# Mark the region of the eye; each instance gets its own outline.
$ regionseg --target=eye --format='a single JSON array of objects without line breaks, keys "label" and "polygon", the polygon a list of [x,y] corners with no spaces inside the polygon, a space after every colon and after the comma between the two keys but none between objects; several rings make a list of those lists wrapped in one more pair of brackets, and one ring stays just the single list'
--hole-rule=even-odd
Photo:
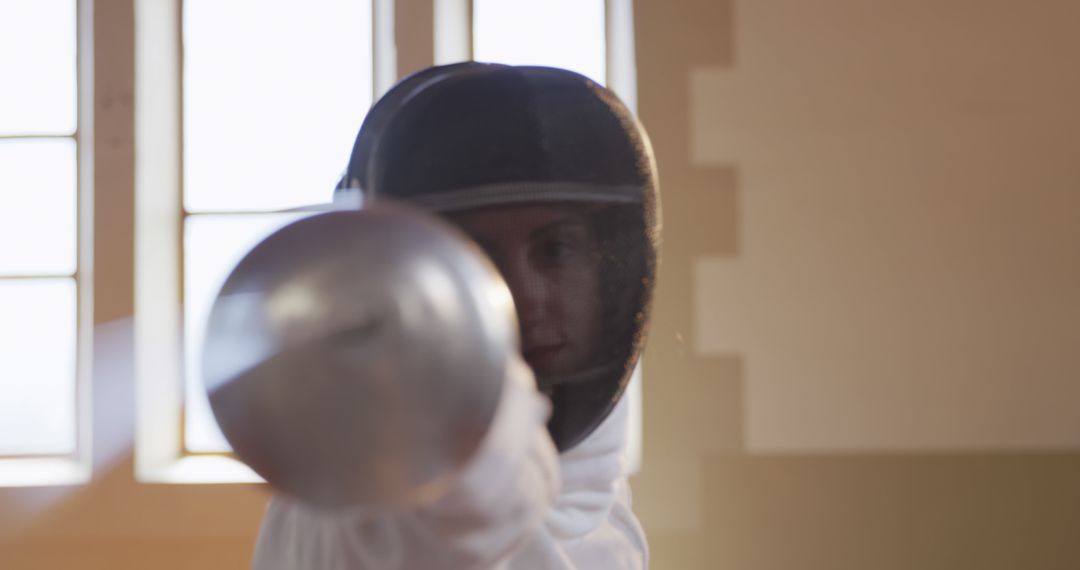
[{"label": "eye", "polygon": [[547,267],[556,266],[564,263],[573,258],[579,250],[579,245],[573,240],[560,237],[550,237],[534,244],[530,256],[534,264],[541,267]]}]

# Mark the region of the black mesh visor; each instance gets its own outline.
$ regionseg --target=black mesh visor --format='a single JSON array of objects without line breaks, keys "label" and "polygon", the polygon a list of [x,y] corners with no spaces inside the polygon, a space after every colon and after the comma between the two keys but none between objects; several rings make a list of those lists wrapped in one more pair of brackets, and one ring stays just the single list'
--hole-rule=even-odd
[{"label": "black mesh visor", "polygon": [[551,68],[471,64],[429,69],[400,83],[374,108],[361,131],[345,180],[357,183],[374,199],[392,198],[437,212],[466,232],[496,264],[513,294],[521,332],[522,354],[535,373],[540,389],[553,399],[550,433],[560,451],[574,446],[603,421],[623,393],[644,341],[655,272],[658,233],[655,173],[648,143],[638,123],[610,91],[575,73]]}]

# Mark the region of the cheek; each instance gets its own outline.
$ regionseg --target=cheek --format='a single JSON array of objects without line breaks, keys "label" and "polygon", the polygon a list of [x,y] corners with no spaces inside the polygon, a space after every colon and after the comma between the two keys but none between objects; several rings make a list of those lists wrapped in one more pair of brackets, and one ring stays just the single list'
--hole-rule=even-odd
[{"label": "cheek", "polygon": [[567,327],[567,333],[580,340],[590,340],[599,332],[601,316],[601,290],[595,266],[575,268],[564,273],[560,281],[557,312]]}]

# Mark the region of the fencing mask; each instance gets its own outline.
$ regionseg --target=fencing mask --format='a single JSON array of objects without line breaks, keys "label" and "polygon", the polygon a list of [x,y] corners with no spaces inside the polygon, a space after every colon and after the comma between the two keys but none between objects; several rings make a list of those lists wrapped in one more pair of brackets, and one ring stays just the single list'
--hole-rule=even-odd
[{"label": "fencing mask", "polygon": [[654,161],[646,134],[634,117],[610,91],[579,74],[555,68],[511,66],[471,62],[430,68],[403,80],[375,105],[360,130],[339,192],[362,192],[366,200],[392,199],[433,211],[460,228],[487,253],[509,286],[518,315],[522,354],[554,406],[548,428],[558,449],[567,450],[581,441],[605,419],[623,393],[644,342],[657,262],[659,202]]}]

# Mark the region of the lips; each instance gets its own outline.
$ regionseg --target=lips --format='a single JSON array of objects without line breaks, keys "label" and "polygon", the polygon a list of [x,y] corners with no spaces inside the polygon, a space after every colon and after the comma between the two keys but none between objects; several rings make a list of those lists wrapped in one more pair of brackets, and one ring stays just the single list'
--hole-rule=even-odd
[{"label": "lips", "polygon": [[524,340],[522,354],[527,363],[537,372],[542,372],[546,370],[556,363],[565,346],[565,342],[556,337],[540,338],[531,338],[527,336]]},{"label": "lips", "polygon": [[561,334],[547,323],[537,323],[532,326],[525,326],[522,331],[522,356],[531,367],[538,373],[544,372],[556,362],[566,343]]},{"label": "lips", "polygon": [[560,353],[564,346],[561,342],[560,344],[526,347],[523,351],[523,356],[527,362],[535,367],[539,364],[551,361]]}]

